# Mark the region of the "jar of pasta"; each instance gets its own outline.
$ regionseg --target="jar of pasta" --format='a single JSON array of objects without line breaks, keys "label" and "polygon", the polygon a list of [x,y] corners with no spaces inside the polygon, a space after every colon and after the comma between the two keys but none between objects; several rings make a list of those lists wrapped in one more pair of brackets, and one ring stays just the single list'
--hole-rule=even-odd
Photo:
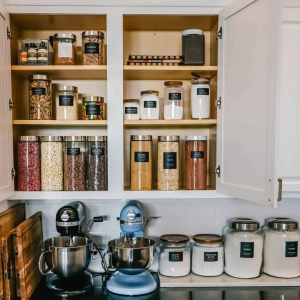
[{"label": "jar of pasta", "polygon": [[58,85],[56,91],[56,120],[77,120],[78,118],[78,91],[77,87],[73,86]]},{"label": "jar of pasta", "polygon": [[76,61],[76,35],[69,33],[56,33],[54,36],[54,43],[55,61],[55,65],[74,65]]},{"label": "jar of pasta", "polygon": [[82,57],[83,59],[82,64],[85,65],[103,65],[104,63],[104,33],[100,31],[86,31],[82,32]]}]

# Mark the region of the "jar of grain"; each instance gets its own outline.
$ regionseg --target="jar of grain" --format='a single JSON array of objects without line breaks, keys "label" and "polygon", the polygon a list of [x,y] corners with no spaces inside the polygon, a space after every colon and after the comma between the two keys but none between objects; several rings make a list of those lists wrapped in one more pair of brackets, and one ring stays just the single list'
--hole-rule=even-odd
[{"label": "jar of grain", "polygon": [[184,84],[180,81],[167,81],[163,84],[165,85],[164,94],[164,119],[166,120],[179,119],[183,119],[183,91],[182,84]]},{"label": "jar of grain", "polygon": [[180,150],[180,136],[158,136],[158,190],[179,190],[180,158],[179,154]]},{"label": "jar of grain", "polygon": [[54,43],[55,61],[55,65],[74,65],[76,61],[76,35],[69,33],[56,33],[54,36]]},{"label": "jar of grain", "polygon": [[84,96],[86,97],[82,97],[82,113],[83,111],[82,118],[84,120],[105,120],[106,118],[105,110],[104,105],[104,97],[96,96]]},{"label": "jar of grain", "polygon": [[77,120],[78,118],[78,91],[77,87],[73,86],[58,85],[56,89],[56,120]]},{"label": "jar of grain", "polygon": [[52,120],[52,97],[51,82],[46,75],[37,74],[29,76],[29,120]]},{"label": "jar of grain", "polygon": [[43,136],[40,138],[41,144],[41,181],[42,191],[63,191],[63,153],[62,136]]},{"label": "jar of grain", "polygon": [[147,190],[151,190],[152,186],[152,135],[132,135],[131,138],[131,190],[136,191]]},{"label": "jar of grain", "polygon": [[104,63],[104,33],[100,31],[86,31],[82,32],[82,56],[83,60],[82,64],[85,65],[103,65]]}]

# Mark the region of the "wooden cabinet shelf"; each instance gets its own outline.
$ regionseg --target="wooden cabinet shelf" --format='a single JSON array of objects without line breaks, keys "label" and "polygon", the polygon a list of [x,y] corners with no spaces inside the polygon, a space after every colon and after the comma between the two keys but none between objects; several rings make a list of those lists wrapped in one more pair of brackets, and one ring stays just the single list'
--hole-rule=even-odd
[{"label": "wooden cabinet shelf", "polygon": [[98,127],[106,127],[107,125],[107,121],[105,120],[70,120],[66,121],[60,120],[13,120],[13,125],[28,126],[86,126],[93,127],[91,126]]},{"label": "wooden cabinet shelf", "polygon": [[128,120],[124,120],[124,125],[129,127],[132,126],[136,127],[143,126],[151,127],[152,126],[161,126],[161,127],[165,126],[180,127],[185,126],[183,127],[190,126],[209,127],[217,124],[217,120],[215,119],[210,119],[208,120],[134,120],[132,121]]}]

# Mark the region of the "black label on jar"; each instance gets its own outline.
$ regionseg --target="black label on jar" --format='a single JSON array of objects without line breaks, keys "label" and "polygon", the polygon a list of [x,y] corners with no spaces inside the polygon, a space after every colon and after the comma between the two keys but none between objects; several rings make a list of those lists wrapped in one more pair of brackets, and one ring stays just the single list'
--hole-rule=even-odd
[{"label": "black label on jar", "polygon": [[136,107],[125,107],[125,114],[138,114],[138,108]]},{"label": "black label on jar", "polygon": [[177,152],[164,152],[163,155],[163,168],[166,169],[176,169],[177,167]]},{"label": "black label on jar", "polygon": [[91,155],[95,155],[100,156],[104,155],[105,151],[105,149],[103,148],[91,148]]},{"label": "black label on jar", "polygon": [[67,148],[67,155],[80,155],[80,148]]},{"label": "black label on jar", "polygon": [[36,88],[32,88],[32,95],[46,95],[46,88],[38,87],[34,87]]},{"label": "black label on jar", "polygon": [[197,95],[209,95],[209,88],[197,88]]},{"label": "black label on jar", "polygon": [[243,258],[253,258],[254,256],[254,242],[241,242],[240,249],[240,257]]},{"label": "black label on jar", "polygon": [[213,262],[218,261],[218,252],[204,252],[204,261],[209,262]]},{"label": "black label on jar", "polygon": [[181,93],[169,93],[169,100],[181,100]]},{"label": "black label on jar", "polygon": [[74,104],[74,97],[70,95],[59,95],[59,106],[73,106]]},{"label": "black label on jar", "polygon": [[93,105],[86,105],[86,115],[100,115],[100,105],[96,105],[92,104]]},{"label": "black label on jar", "polygon": [[183,252],[169,252],[169,261],[174,262],[182,262],[183,260]]},{"label": "black label on jar", "polygon": [[144,101],[144,108],[156,108],[157,106],[157,105],[156,101]]},{"label": "black label on jar", "polygon": [[191,158],[195,159],[199,159],[204,158],[204,151],[191,151]]},{"label": "black label on jar", "polygon": [[85,54],[99,54],[99,43],[85,43]]},{"label": "black label on jar", "polygon": [[149,162],[149,152],[135,152],[134,161],[137,162]]},{"label": "black label on jar", "polygon": [[285,257],[297,257],[298,255],[298,241],[293,241],[295,242],[286,242]]}]

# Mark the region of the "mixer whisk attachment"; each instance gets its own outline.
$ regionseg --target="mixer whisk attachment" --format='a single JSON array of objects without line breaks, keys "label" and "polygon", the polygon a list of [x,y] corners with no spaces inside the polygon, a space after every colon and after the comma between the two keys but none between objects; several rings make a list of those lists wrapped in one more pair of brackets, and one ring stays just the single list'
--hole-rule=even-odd
[{"label": "mixer whisk attachment", "polygon": [[129,240],[127,235],[125,233],[124,235],[121,242],[118,246],[120,248],[135,248],[134,244]]},{"label": "mixer whisk attachment", "polygon": [[66,246],[71,247],[73,247],[77,245],[74,243],[72,235],[69,235],[68,238],[67,243],[66,241]]}]

